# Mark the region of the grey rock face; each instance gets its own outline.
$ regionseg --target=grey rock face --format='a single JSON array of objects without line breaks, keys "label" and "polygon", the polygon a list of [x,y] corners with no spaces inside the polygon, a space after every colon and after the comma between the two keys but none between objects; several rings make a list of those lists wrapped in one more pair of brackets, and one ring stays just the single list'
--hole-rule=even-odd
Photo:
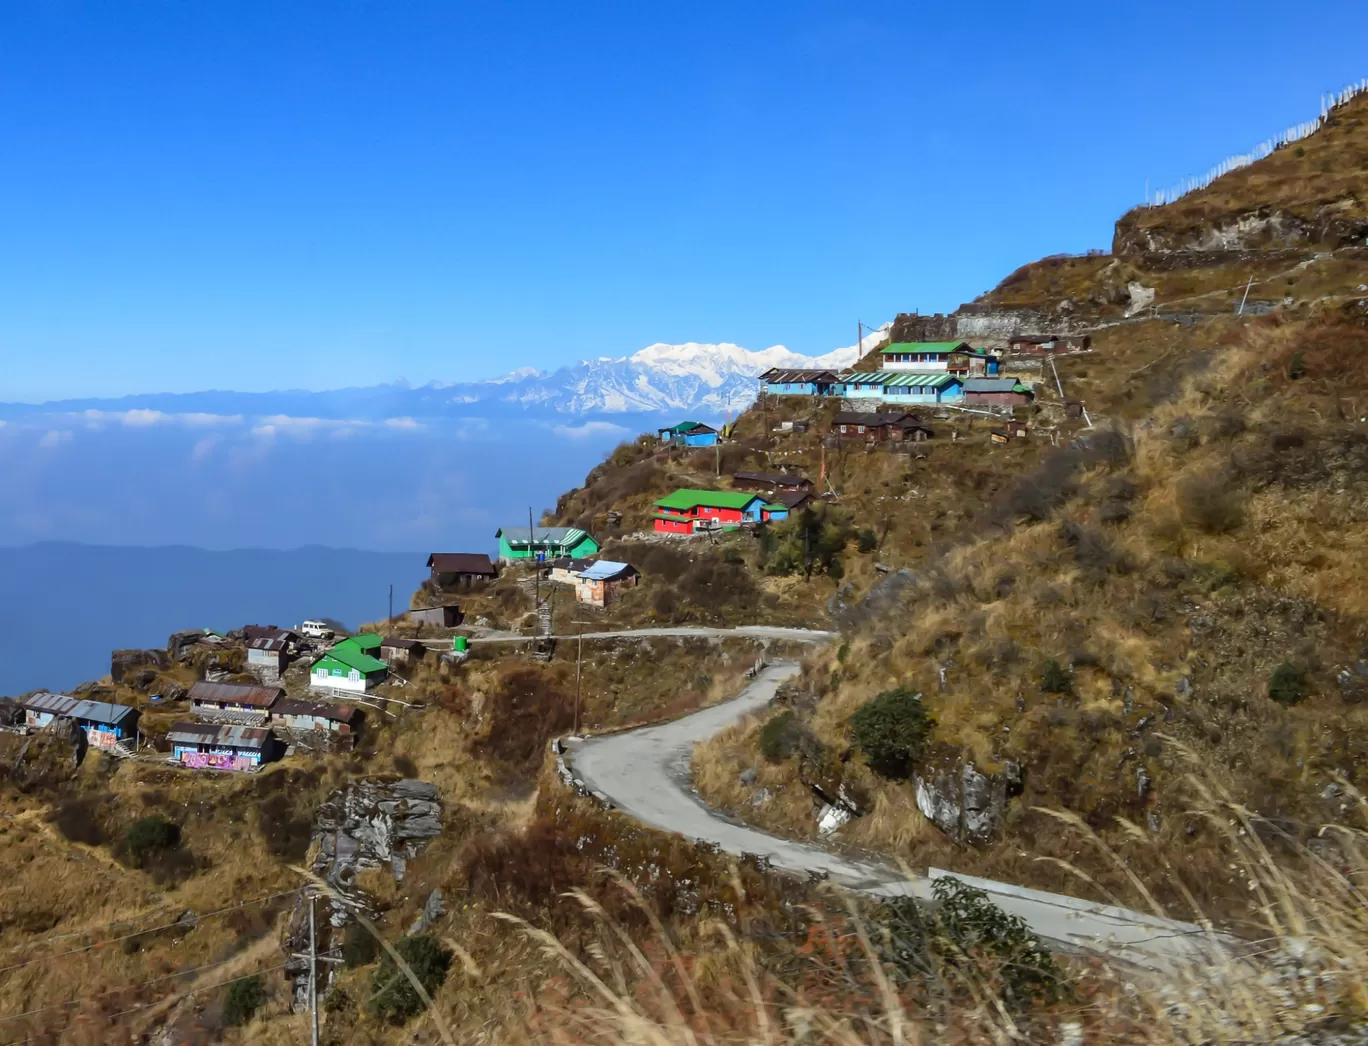
[{"label": "grey rock face", "polygon": [[[318,953],[339,956],[345,927],[353,921],[353,908],[371,910],[368,899],[354,884],[361,870],[388,867],[397,882],[402,882],[409,861],[418,855],[427,841],[442,833],[442,811],[435,786],[419,780],[382,781],[363,779],[354,781],[330,795],[316,811],[313,835],[318,850],[312,870],[347,901],[321,897],[317,903]],[[284,946],[287,954],[308,952],[308,904],[301,899]],[[294,984],[294,1007],[297,1012],[308,1006],[308,965],[292,959],[286,969]],[[445,903],[438,890],[425,903],[423,918],[431,923],[445,914]],[[321,964],[320,995],[329,986],[334,964]]]},{"label": "grey rock face", "polygon": [[445,915],[447,911],[443,894],[440,888],[436,888],[429,894],[420,917],[411,924],[408,932],[410,936],[424,932],[433,926]]},{"label": "grey rock face", "polygon": [[1000,835],[1002,819],[1009,796],[1016,793],[1020,785],[1020,770],[1012,763],[1003,774],[985,774],[969,762],[940,767],[937,771],[915,775],[914,782],[917,806],[922,813],[955,841],[962,844],[985,845]]}]

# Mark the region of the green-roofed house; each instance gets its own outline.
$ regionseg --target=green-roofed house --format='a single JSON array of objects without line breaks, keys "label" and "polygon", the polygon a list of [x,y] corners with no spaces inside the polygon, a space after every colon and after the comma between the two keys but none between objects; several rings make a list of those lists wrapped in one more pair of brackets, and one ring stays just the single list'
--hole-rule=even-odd
[{"label": "green-roofed house", "polygon": [[715,445],[719,437],[717,430],[703,423],[695,421],[685,421],[672,426],[659,429],[658,434],[661,441],[678,446],[693,447],[706,447]]},{"label": "green-roofed house", "polygon": [[326,652],[311,668],[310,682],[311,688],[357,692],[365,692],[386,679],[388,670],[383,662],[360,650],[347,639]]},{"label": "green-roofed house", "polygon": [[961,378],[972,377],[997,377],[1000,370],[999,358],[987,349],[971,347],[967,342],[941,342],[894,343],[882,348],[880,370],[885,371],[935,373],[949,373]]},{"label": "green-roofed house", "polygon": [[584,530],[570,527],[507,527],[496,531],[499,562],[508,563],[522,561],[548,561],[563,557],[581,559],[596,555],[600,549],[598,542]]},{"label": "green-roofed house", "polygon": [[736,527],[746,523],[758,523],[764,518],[765,498],[757,494],[743,491],[718,491],[685,488],[678,490],[655,503],[654,530],[659,533],[685,535],[692,534],[698,529],[711,529],[717,527]]},{"label": "green-roofed house", "polygon": [[345,646],[367,655],[374,657],[378,656],[378,652],[383,642],[382,637],[376,633],[361,633],[345,638],[334,644],[333,649]]}]

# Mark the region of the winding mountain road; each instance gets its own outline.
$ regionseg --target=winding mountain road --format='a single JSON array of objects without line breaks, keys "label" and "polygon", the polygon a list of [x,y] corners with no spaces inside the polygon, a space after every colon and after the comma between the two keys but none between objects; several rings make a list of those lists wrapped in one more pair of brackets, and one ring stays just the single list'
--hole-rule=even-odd
[{"label": "winding mountain road", "polygon": [[[798,673],[795,664],[774,664],[764,669],[737,697],[668,723],[615,734],[567,741],[565,760],[570,773],[591,793],[646,825],[717,845],[727,853],[764,855],[777,870],[800,876],[821,874],[840,886],[869,895],[930,898],[932,880],[951,873],[931,868],[929,877],[908,877],[900,868],[874,860],[859,860],[834,854],[817,846],[770,835],[707,807],[692,789],[690,767],[694,746],[768,704],[780,683]],[[1024,919],[1037,934],[1071,950],[1096,952],[1149,968],[1170,969],[1186,962],[1203,961],[1213,942],[1200,927],[1123,909],[966,876],[955,877],[988,892],[1001,908]]]},{"label": "winding mountain road", "polygon": [[590,640],[615,639],[688,638],[715,638],[719,639],[737,637],[815,643],[827,642],[839,637],[838,633],[811,629],[755,625],[721,628],[691,626],[659,627],[559,634],[548,637],[523,635],[511,633],[494,633],[470,638],[471,644],[482,644],[528,642],[550,638],[559,640],[578,639]]}]

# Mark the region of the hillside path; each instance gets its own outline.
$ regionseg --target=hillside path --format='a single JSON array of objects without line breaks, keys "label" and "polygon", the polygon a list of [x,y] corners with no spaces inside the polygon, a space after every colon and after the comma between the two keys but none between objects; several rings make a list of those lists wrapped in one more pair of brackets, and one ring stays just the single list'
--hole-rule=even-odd
[{"label": "hillside path", "polygon": [[[748,715],[762,710],[773,697],[779,684],[797,674],[798,666],[788,663],[767,666],[737,697],[668,723],[597,737],[568,739],[565,762],[574,778],[596,796],[644,824],[716,845],[727,853],[764,855],[775,869],[795,875],[824,874],[834,883],[860,893],[885,897],[909,895],[929,900],[933,879],[952,873],[932,868],[928,877],[909,877],[897,867],[872,859],[863,860],[838,855],[817,846],[770,835],[705,806],[691,786],[692,748]],[[1021,916],[1037,934],[1071,950],[1094,951],[1150,968],[1165,969],[1202,956],[1209,942],[1201,927],[1100,904],[966,876],[956,877],[991,894],[993,901],[1009,913]]]}]

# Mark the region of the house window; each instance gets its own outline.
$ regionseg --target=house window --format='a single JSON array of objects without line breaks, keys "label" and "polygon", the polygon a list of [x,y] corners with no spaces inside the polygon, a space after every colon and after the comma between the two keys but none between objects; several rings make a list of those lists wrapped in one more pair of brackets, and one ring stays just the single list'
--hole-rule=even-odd
[{"label": "house window", "polygon": [[863,434],[866,430],[865,426],[861,425],[857,427],[857,432]]}]

